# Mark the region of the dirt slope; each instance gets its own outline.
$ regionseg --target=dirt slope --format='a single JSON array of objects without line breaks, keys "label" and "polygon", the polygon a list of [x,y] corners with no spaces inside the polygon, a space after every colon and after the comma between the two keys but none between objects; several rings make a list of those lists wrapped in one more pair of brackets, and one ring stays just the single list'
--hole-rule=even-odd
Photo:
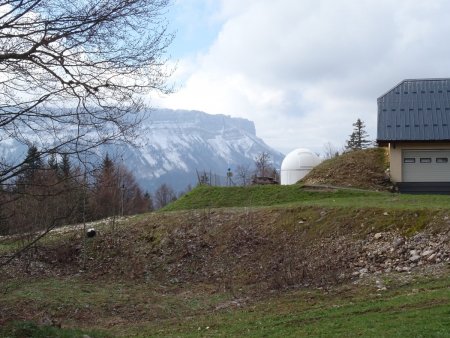
[{"label": "dirt slope", "polygon": [[374,148],[349,152],[323,162],[312,170],[301,182],[308,185],[328,185],[344,187],[350,187],[375,190],[379,191],[391,189],[391,185],[385,174],[387,167],[387,158],[385,148]]},{"label": "dirt slope", "polygon": [[[261,291],[288,287],[313,285],[317,286],[332,285],[356,278],[361,274],[391,271],[407,271],[423,266],[449,262],[449,216],[447,211],[394,211],[387,213],[379,209],[360,209],[305,207],[287,208],[263,208],[232,210],[204,210],[151,214],[140,221],[112,230],[106,228],[96,237],[83,244],[83,240],[75,233],[61,240],[37,247],[29,256],[16,260],[1,276],[7,279],[16,276],[60,276],[81,275],[88,279],[151,281],[162,283],[204,283],[216,285],[218,289],[238,289],[242,286],[251,285]],[[428,232],[420,232],[410,237],[410,229],[423,228],[425,224]]]}]

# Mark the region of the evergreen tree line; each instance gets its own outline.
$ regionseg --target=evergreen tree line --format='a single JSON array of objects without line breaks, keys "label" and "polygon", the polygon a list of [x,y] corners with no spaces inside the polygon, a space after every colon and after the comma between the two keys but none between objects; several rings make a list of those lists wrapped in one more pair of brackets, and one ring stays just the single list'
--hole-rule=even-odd
[{"label": "evergreen tree line", "polygon": [[53,154],[43,157],[35,146],[31,146],[28,150],[27,156],[16,179],[0,186],[0,234],[26,233],[66,224],[78,223],[100,219],[111,216],[130,215],[153,210],[152,196],[147,192],[143,192],[137,183],[134,176],[125,166],[115,163],[107,154],[102,160],[101,164],[88,172],[79,165],[74,165],[68,154],[59,155]]}]

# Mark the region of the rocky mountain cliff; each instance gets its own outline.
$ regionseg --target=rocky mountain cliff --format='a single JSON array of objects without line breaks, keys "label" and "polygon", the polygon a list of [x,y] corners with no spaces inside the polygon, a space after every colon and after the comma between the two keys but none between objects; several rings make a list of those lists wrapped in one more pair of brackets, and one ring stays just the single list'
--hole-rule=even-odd
[{"label": "rocky mountain cliff", "polygon": [[254,122],[241,118],[235,118],[223,115],[212,115],[197,111],[159,109],[153,111],[144,126],[144,135],[137,148],[125,147],[105,147],[102,152],[108,151],[116,154],[134,174],[143,187],[150,191],[155,190],[161,183],[168,183],[177,191],[185,189],[188,184],[195,185],[197,181],[197,171],[211,173],[214,182],[220,185],[226,183],[226,174],[228,169],[235,170],[238,165],[245,165],[253,167],[255,157],[263,151],[269,153],[276,168],[279,168],[283,157],[281,153],[271,148],[261,139],[256,136]]},{"label": "rocky mountain cliff", "polygon": [[[261,139],[256,136],[255,126],[253,122],[246,119],[220,115],[212,115],[197,111],[157,109],[152,111],[149,118],[142,124],[143,132],[139,140],[136,140],[137,147],[111,145],[101,147],[98,151],[99,155],[104,155],[107,151],[111,157],[117,161],[122,161],[133,173],[144,190],[153,191],[162,183],[169,183],[177,192],[184,189],[190,184],[194,186],[197,182],[197,171],[211,173],[214,182],[220,185],[226,183],[226,174],[228,169],[235,170],[238,165],[254,167],[254,157],[263,152],[268,152],[271,156],[275,167],[279,168],[283,157],[281,153],[271,148]],[[26,153],[26,146],[3,142],[0,146],[0,156],[11,162],[24,157]]]}]

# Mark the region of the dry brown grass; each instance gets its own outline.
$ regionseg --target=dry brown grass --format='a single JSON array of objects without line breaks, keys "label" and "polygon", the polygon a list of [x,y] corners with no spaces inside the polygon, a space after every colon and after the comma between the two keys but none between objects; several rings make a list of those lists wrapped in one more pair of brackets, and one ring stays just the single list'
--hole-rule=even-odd
[{"label": "dry brown grass", "polygon": [[424,211],[419,215],[416,211],[402,210],[387,213],[377,208],[356,209],[311,207],[271,208],[209,209],[150,214],[138,221],[111,231],[106,230],[84,243],[83,239],[75,236],[69,239],[38,246],[29,257],[23,257],[7,267],[0,278],[22,277],[69,276],[78,275],[88,280],[112,280],[169,284],[190,283],[204,283],[215,286],[218,291],[236,292],[243,287],[251,286],[261,292],[293,286],[315,285],[320,286],[337,284],[352,278],[353,266],[358,259],[364,241],[378,231],[393,231],[407,236],[413,229],[422,229],[425,223],[430,230],[434,221],[438,234],[447,227],[447,212],[438,210]]},{"label": "dry brown grass", "polygon": [[373,148],[369,149],[353,151],[341,155],[335,158],[325,161],[313,169],[301,182],[308,185],[329,185],[343,187],[349,187],[367,189],[379,191],[389,190],[391,185],[385,174],[387,167],[387,161],[386,150],[383,148]]}]

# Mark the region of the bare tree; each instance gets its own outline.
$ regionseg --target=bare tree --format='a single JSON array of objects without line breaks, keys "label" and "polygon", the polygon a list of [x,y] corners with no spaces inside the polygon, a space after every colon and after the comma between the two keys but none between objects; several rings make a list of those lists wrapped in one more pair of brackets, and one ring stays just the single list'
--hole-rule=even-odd
[{"label": "bare tree", "polygon": [[[166,81],[170,72],[166,66],[165,53],[173,37],[167,30],[167,25],[162,16],[170,0],[105,0],[99,1],[77,0],[10,0],[0,2],[0,141],[14,140],[26,145],[37,144],[41,155],[48,153],[79,154],[108,141],[131,141],[135,136],[140,122],[145,116],[142,95],[155,91],[169,92]],[[0,163],[0,185],[21,173],[22,163],[8,163],[2,159]]]},{"label": "bare tree", "polygon": [[246,186],[250,184],[251,180],[251,173],[250,166],[248,165],[238,165],[236,169],[236,174],[238,181],[241,186]]},{"label": "bare tree", "polygon": [[154,209],[153,199],[151,195],[147,190],[144,194],[145,207],[146,211],[153,211]]},{"label": "bare tree", "polygon": [[[34,158],[47,159],[49,155],[54,157],[49,164],[54,167],[56,159],[69,155],[86,164],[86,153],[101,144],[112,142],[132,142],[137,136],[141,122],[148,114],[142,98],[150,92],[171,92],[165,82],[171,71],[167,66],[166,51],[174,36],[168,32],[164,14],[170,0],[71,0],[0,0],[0,142],[16,142],[28,146],[35,145],[37,150]],[[3,195],[12,193],[18,179],[28,171],[31,158],[27,156],[24,160],[0,159],[0,189]],[[27,187],[26,192],[42,199],[46,196],[45,189],[50,191],[49,185],[61,184],[46,179],[33,183],[37,188]],[[66,215],[46,220],[47,228],[43,234],[39,234],[29,242],[34,243],[65,219]],[[4,212],[4,204],[21,197],[16,194],[0,200],[0,210]],[[41,207],[23,210],[30,213],[46,213]]]},{"label": "bare tree", "polygon": [[256,156],[254,160],[256,169],[256,175],[262,177],[269,176],[267,177],[271,176],[272,172],[273,172],[271,156],[268,152],[261,152]]},{"label": "bare tree", "polygon": [[330,159],[339,156],[339,150],[330,142],[326,142],[323,147],[324,149],[324,155],[325,159]]},{"label": "bare tree", "polygon": [[198,185],[210,185],[212,184],[211,179],[212,174],[211,173],[207,173],[205,169],[201,172],[200,172],[197,170],[196,170],[198,182]]},{"label": "bare tree", "polygon": [[176,195],[173,189],[170,185],[164,183],[159,186],[159,188],[155,191],[154,196],[154,198],[155,208],[158,209],[162,208],[172,202],[176,200]]},{"label": "bare tree", "polygon": [[106,154],[100,169],[94,175],[95,180],[93,188],[91,191],[90,201],[91,217],[94,219],[99,219],[110,216],[129,215],[149,211],[150,196],[145,197],[134,176],[123,164],[117,164]]}]

